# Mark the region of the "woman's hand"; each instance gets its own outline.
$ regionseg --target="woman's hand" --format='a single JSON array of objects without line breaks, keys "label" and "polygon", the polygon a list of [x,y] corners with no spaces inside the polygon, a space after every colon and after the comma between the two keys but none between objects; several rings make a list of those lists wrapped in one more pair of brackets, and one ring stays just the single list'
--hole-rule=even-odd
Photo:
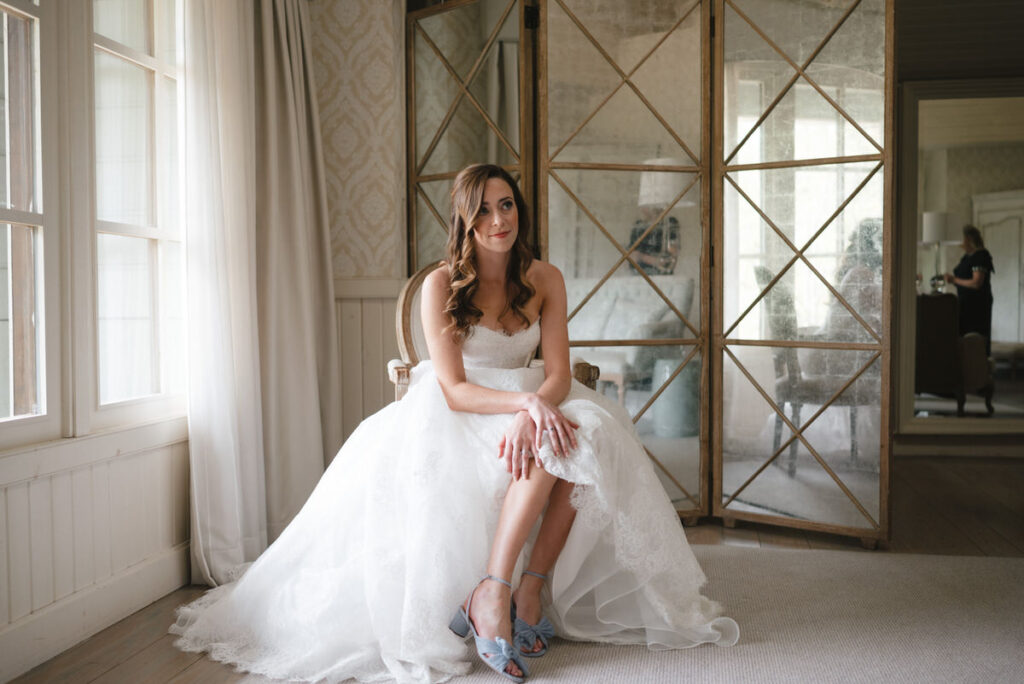
[{"label": "woman's hand", "polygon": [[537,466],[541,467],[537,449],[533,448],[535,440],[536,427],[529,414],[524,411],[520,411],[515,414],[512,423],[506,431],[499,444],[498,457],[504,459],[506,463],[506,470],[512,474],[514,480],[528,477],[529,462],[532,455]]},{"label": "woman's hand", "polygon": [[558,408],[538,394],[532,394],[527,403],[526,409],[536,428],[534,439],[534,450],[539,453],[543,434],[547,433],[549,437],[553,451],[557,456],[566,457],[570,448],[575,449],[577,445],[575,431],[579,426],[564,416]]},{"label": "woman's hand", "polygon": [[945,273],[944,276],[944,280],[948,283],[954,283],[955,278],[953,274],[951,273]]}]

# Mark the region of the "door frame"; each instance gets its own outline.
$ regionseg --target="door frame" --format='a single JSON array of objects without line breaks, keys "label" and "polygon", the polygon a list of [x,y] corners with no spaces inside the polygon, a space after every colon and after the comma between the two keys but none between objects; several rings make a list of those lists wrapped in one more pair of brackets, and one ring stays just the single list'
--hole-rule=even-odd
[{"label": "door frame", "polygon": [[[900,84],[898,201],[899,229],[896,236],[899,261],[896,273],[916,274],[918,182],[918,139],[919,104],[922,100],[1024,96],[1024,78],[911,81]],[[1007,418],[994,420],[984,417],[915,417],[913,407],[914,369],[916,334],[916,286],[904,277],[892,284],[897,293],[896,316],[893,320],[896,340],[896,372],[894,380],[894,422],[897,440],[900,436],[945,435],[1024,435],[1024,419]],[[963,446],[957,446],[958,452],[963,453]]]}]

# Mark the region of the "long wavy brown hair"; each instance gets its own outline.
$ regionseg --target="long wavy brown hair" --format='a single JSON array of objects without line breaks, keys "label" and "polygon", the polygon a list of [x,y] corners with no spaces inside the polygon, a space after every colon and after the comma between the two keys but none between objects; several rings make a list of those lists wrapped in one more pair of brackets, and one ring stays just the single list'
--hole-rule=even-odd
[{"label": "long wavy brown hair", "polygon": [[503,168],[490,164],[476,164],[465,168],[456,176],[451,193],[451,215],[446,252],[446,263],[449,269],[450,286],[445,308],[451,319],[448,329],[453,331],[456,340],[461,341],[469,334],[471,326],[480,320],[483,312],[472,303],[479,284],[476,263],[476,244],[471,232],[480,212],[487,179],[498,178],[503,180],[511,187],[518,214],[518,230],[515,243],[511,251],[506,275],[507,285],[507,298],[505,307],[499,317],[510,311],[525,325],[531,324],[524,307],[536,292],[525,277],[534,255],[527,243],[530,225],[528,209],[516,182]]}]

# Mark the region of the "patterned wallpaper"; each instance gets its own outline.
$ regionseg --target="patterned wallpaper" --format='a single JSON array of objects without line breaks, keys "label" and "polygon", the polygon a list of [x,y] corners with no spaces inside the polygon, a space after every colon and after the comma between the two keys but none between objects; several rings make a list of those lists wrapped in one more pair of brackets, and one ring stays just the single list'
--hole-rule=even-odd
[{"label": "patterned wallpaper", "polygon": [[336,278],[401,278],[405,277],[405,217],[404,6],[403,0],[311,0],[314,66],[324,146],[334,274]]},{"label": "patterned wallpaper", "polygon": [[972,196],[977,194],[1024,189],[1024,144],[1014,143],[1001,145],[952,148],[948,149],[947,168],[947,209],[952,215],[953,225],[959,227],[972,219]]}]

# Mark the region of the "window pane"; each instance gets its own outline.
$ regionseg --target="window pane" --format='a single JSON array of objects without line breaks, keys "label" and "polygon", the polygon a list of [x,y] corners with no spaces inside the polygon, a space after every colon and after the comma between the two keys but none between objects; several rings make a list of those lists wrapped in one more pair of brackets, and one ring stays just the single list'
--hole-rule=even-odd
[{"label": "window pane", "polygon": [[177,23],[179,2],[175,0],[157,0],[157,29],[160,41],[157,58],[167,64],[179,64],[181,60],[179,59],[178,40],[180,33]]},{"label": "window pane", "polygon": [[185,392],[186,350],[184,301],[184,263],[182,242],[160,242],[160,344],[163,382],[161,387],[165,393],[180,394]]},{"label": "window pane", "polygon": [[40,245],[37,236],[38,229],[30,226],[3,224],[0,228],[0,418],[40,414],[44,411],[43,385],[42,380],[43,358],[35,323],[42,320],[40,305],[40,290],[37,286],[36,267]]},{"label": "window pane", "polygon": [[95,60],[96,178],[97,219],[140,225],[151,225],[150,160],[151,155],[149,129],[151,117],[153,79],[150,72],[111,55],[97,51]]},{"label": "window pane", "polygon": [[176,233],[179,228],[178,155],[177,115],[177,101],[176,82],[169,78],[160,78],[161,96],[161,113],[158,131],[159,156],[160,162],[158,171],[159,185],[159,228]]},{"label": "window pane", "polygon": [[145,0],[93,0],[94,31],[127,46],[149,53],[148,26],[147,7],[149,3]]},{"label": "window pane", "polygon": [[6,82],[0,90],[0,100],[4,104],[0,109],[0,162],[0,205],[27,211],[39,211],[36,193],[38,170],[35,128],[36,112],[35,66],[33,57],[36,28],[33,21],[0,12],[3,25],[0,31],[0,54],[2,77]]},{"label": "window pane", "polygon": [[99,234],[97,242],[98,289],[98,346],[100,402],[104,404],[152,394],[157,391],[158,378],[154,366],[154,322],[151,249],[152,241],[145,239],[104,234]]}]

